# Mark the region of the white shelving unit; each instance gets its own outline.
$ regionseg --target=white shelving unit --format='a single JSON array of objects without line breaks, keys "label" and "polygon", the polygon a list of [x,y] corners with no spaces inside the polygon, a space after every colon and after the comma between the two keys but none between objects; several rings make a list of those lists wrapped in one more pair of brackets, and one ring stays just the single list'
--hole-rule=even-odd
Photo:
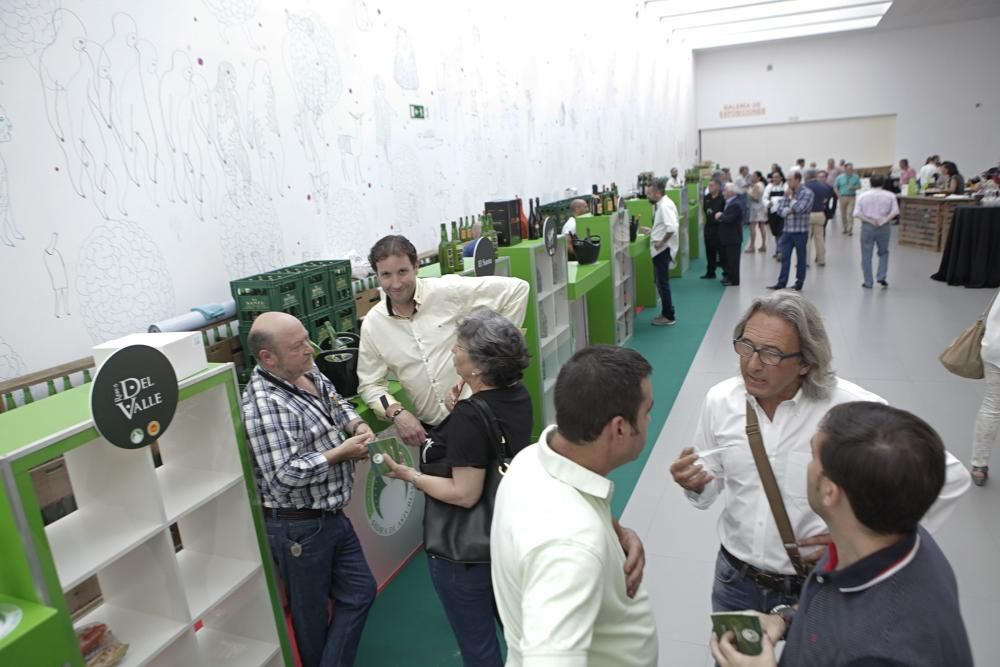
[{"label": "white shelving unit", "polygon": [[627,341],[632,335],[634,327],[635,307],[634,259],[629,252],[629,232],[627,215],[619,219],[612,216],[612,277],[614,285],[615,295],[616,343],[620,345]]},{"label": "white shelving unit", "polygon": [[574,350],[570,308],[567,293],[567,260],[565,243],[558,243],[555,255],[550,257],[542,246],[537,249],[534,258],[537,286],[537,320],[539,324],[539,350],[542,361],[541,374],[543,402],[543,424],[555,423],[554,398],[555,381],[559,371]]},{"label": "white shelving unit", "polygon": [[[122,667],[153,665],[160,667],[272,667],[283,663],[280,640],[246,488],[226,383],[218,383],[182,401],[169,429],[158,442],[163,464],[156,469],[150,449],[124,450],[98,437],[65,453],[66,467],[78,509],[43,528],[63,593],[95,574],[102,594],[98,605],[73,622],[76,628],[95,622],[105,623],[119,640],[130,645]],[[211,369],[185,383],[232,371],[229,366]],[[181,546],[177,550],[170,530],[176,524]]]}]

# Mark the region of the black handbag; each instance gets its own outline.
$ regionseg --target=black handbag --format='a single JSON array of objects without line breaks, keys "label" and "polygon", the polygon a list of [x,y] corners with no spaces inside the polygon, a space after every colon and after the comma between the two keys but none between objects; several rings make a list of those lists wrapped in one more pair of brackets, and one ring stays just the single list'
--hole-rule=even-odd
[{"label": "black handbag", "polygon": [[430,496],[426,497],[424,517],[424,544],[427,554],[450,561],[464,563],[490,563],[490,530],[496,493],[511,459],[507,454],[506,439],[500,426],[487,403],[481,399],[474,396],[467,399],[481,421],[483,434],[495,449],[487,465],[483,491],[477,503],[472,508],[465,508],[440,501]]}]

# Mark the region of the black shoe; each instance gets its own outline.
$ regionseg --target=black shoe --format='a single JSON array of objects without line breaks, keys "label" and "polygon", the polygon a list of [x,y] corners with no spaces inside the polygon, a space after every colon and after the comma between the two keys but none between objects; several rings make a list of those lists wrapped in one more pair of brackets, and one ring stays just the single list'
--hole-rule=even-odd
[{"label": "black shoe", "polygon": [[726,287],[730,286],[734,286],[738,284],[734,283],[733,283],[725,279],[724,279],[720,281],[722,286]]},{"label": "black shoe", "polygon": [[715,279],[716,277],[714,273],[710,274],[706,274],[701,276],[700,278],[703,279]]},{"label": "black shoe", "polygon": [[766,286],[766,289],[771,290],[775,290],[784,289],[783,287],[778,285],[779,284],[776,284],[772,285]]},{"label": "black shoe", "polygon": [[887,281],[885,280],[879,280],[878,282],[883,288],[887,288],[889,286]]},{"label": "black shoe", "polygon": [[802,285],[796,285],[791,289],[794,289],[796,291],[802,291],[803,287]]},{"label": "black shoe", "polygon": [[862,284],[862,287],[866,289],[872,289],[872,285]]}]

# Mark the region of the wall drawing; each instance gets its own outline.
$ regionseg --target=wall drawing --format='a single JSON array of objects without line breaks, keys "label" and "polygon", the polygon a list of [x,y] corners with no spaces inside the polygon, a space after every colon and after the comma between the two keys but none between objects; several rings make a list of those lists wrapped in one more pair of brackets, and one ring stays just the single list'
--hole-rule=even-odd
[{"label": "wall drawing", "polygon": [[395,207],[395,233],[406,234],[419,228],[419,219],[423,197],[424,187],[422,175],[423,164],[412,147],[403,145],[396,151],[397,155],[391,163],[392,172],[392,189]]},{"label": "wall drawing", "polygon": [[43,251],[43,258],[46,270],[49,276],[54,298],[54,317],[70,316],[68,291],[69,281],[64,257],[57,247],[59,234],[55,231],[51,236],[49,244]]},{"label": "wall drawing", "polygon": [[326,213],[325,236],[325,250],[328,256],[343,257],[351,250],[355,250],[363,256],[367,256],[368,250],[377,239],[389,231],[388,230],[369,227],[368,220],[362,198],[354,190],[343,188],[334,191],[331,197],[331,205]]},{"label": "wall drawing", "polygon": [[416,59],[411,39],[407,30],[399,27],[396,34],[394,68],[394,78],[398,86],[404,90],[414,91],[419,89],[419,80]]},{"label": "wall drawing", "polygon": [[[0,242],[7,246],[14,247],[16,242],[25,238],[16,225],[14,213],[11,204],[11,198],[8,175],[8,170],[4,155],[4,151],[0,149]],[[10,143],[12,139],[12,132],[13,126],[4,107],[0,105],[0,144]]]},{"label": "wall drawing", "polygon": [[138,224],[128,221],[113,221],[95,227],[84,241],[79,250],[75,274],[75,290],[80,299],[79,307],[88,333],[94,342],[102,342],[130,333],[147,330],[149,324],[175,315],[174,285],[159,249],[151,238]]},{"label": "wall drawing", "polygon": [[342,175],[345,182],[359,184],[363,181],[361,163],[363,131],[363,112],[352,110],[347,112],[346,117],[338,125],[339,134],[337,140],[340,154]]},{"label": "wall drawing", "polygon": [[225,186],[229,200],[238,206],[249,197],[249,190],[252,178],[249,155],[243,142],[241,111],[237,89],[236,70],[230,62],[223,61],[217,68],[217,78],[213,93],[215,139],[221,160]]},{"label": "wall drawing", "polygon": [[12,379],[28,373],[27,369],[23,361],[16,351],[0,336],[0,381]]},{"label": "wall drawing", "polygon": [[277,195],[284,197],[282,186],[284,182],[285,158],[280,129],[270,66],[266,60],[257,60],[254,64],[252,78],[247,88],[246,99],[246,115],[245,134],[248,147],[256,157],[262,186],[269,196]]},{"label": "wall drawing", "polygon": [[355,24],[358,29],[365,32],[372,30],[373,26],[373,22],[371,14],[367,4],[364,0],[354,0],[354,6]]},{"label": "wall drawing", "polygon": [[258,5],[258,0],[205,0],[206,5],[217,20],[220,37],[227,46],[232,44],[229,35],[230,30],[237,28],[241,31],[249,47],[256,51],[262,50],[266,47],[258,46],[250,32],[250,26],[255,17]]},{"label": "wall drawing", "polygon": [[34,56],[55,38],[55,26],[52,20],[53,12],[59,5],[59,0],[5,0],[0,6],[0,59],[20,58]]},{"label": "wall drawing", "polygon": [[297,108],[293,124],[298,140],[304,151],[313,190],[312,195],[318,210],[324,206],[330,184],[330,178],[326,166],[327,149],[335,132],[333,110],[341,95],[343,86],[339,60],[333,38],[323,22],[312,17],[302,16],[286,11],[286,32],[283,53],[283,60],[293,87]]},{"label": "wall drawing", "polygon": [[220,216],[220,236],[221,252],[228,275],[235,279],[261,273],[282,266],[285,262],[283,237],[274,199],[259,186],[255,184],[249,186],[245,197],[226,197]]},{"label": "wall drawing", "polygon": [[392,126],[395,122],[395,114],[386,96],[385,82],[381,75],[375,75],[374,80],[374,111],[376,146],[380,157],[388,160],[390,156],[390,147],[392,139]]}]

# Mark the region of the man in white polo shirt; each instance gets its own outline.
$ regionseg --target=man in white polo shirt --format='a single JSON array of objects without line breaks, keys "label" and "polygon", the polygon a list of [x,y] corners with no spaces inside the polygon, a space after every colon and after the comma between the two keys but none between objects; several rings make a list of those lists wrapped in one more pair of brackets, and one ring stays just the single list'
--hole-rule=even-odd
[{"label": "man in white polo shirt", "polygon": [[650,601],[641,581],[641,564],[630,569],[623,548],[628,531],[612,519],[610,505],[614,485],[606,476],[614,469],[637,458],[644,447],[652,404],[651,366],[637,351],[611,346],[591,346],[576,353],[562,368],[555,386],[556,425],[546,428],[538,442],[522,450],[514,460],[497,492],[491,534],[491,560],[494,591],[508,646],[507,667],[549,665],[647,667],[657,664],[658,645]]}]

